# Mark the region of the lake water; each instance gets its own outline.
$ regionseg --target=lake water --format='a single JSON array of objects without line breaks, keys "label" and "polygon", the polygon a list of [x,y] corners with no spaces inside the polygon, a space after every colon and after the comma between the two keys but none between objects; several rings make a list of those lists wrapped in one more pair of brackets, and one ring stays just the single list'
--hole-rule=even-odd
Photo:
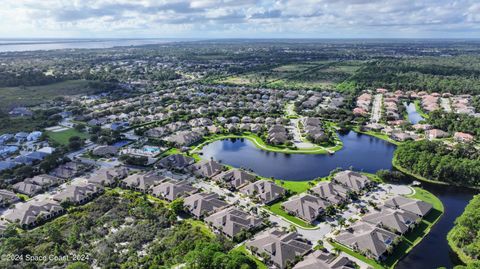
[{"label": "lake water", "polygon": [[[351,131],[347,134],[340,137],[345,146],[333,155],[288,154],[268,152],[258,149],[251,141],[244,139],[232,139],[217,141],[205,146],[202,150],[203,154],[202,158],[211,158],[236,167],[249,169],[262,176],[290,180],[307,180],[328,175],[330,171],[338,167],[347,168],[351,166],[356,170],[373,173],[380,169],[390,169],[395,146],[378,138],[360,134]],[[433,269],[443,266],[451,268],[460,263],[448,245],[446,237],[456,218],[461,215],[465,207],[476,192],[465,188],[460,188],[434,184],[422,183],[423,187],[438,197],[444,205],[445,209],[444,214],[428,235],[407,255],[399,262],[396,268],[403,269],[421,268],[426,269]],[[405,184],[409,183],[414,179],[410,178]]]},{"label": "lake water", "polygon": [[409,104],[405,103],[403,104],[406,106],[406,110],[408,114],[408,119],[412,124],[416,124],[421,121],[425,119],[417,112],[416,107],[414,103],[407,103]]},{"label": "lake water", "polygon": [[0,52],[10,52],[27,51],[46,50],[69,49],[91,49],[108,48],[124,46],[136,46],[158,44],[166,43],[174,41],[181,41],[181,39],[107,39],[0,39]]},{"label": "lake water", "polygon": [[456,254],[451,249],[448,244],[446,237],[448,233],[454,225],[455,219],[462,214],[465,207],[477,192],[466,188],[462,188],[428,183],[422,183],[423,188],[429,191],[438,197],[444,205],[445,211],[441,218],[426,237],[407,255],[397,264],[396,269],[429,268],[435,269],[443,266],[447,268],[451,268],[461,263]]},{"label": "lake water", "polygon": [[288,154],[271,152],[260,150],[250,141],[246,139],[237,139],[219,140],[205,146],[202,150],[203,158],[211,158],[236,167],[241,167],[250,169],[257,174],[267,177],[273,177],[288,180],[309,180],[314,178],[327,176],[333,170],[338,167],[345,169],[352,168],[356,170],[374,173],[378,170],[383,169],[390,169],[395,145],[374,137],[350,131],[349,134],[339,135],[344,145],[342,149],[336,152],[332,155],[324,154]]}]

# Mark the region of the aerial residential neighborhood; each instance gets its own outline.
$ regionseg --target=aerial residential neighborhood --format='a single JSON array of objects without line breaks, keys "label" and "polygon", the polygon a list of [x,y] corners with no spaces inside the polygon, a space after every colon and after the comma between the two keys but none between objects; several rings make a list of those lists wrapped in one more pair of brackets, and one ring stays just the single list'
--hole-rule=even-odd
[{"label": "aerial residential neighborhood", "polygon": [[480,76],[479,5],[473,1],[232,1],[3,1],[0,26],[0,268],[52,268],[293,269],[480,269]]}]

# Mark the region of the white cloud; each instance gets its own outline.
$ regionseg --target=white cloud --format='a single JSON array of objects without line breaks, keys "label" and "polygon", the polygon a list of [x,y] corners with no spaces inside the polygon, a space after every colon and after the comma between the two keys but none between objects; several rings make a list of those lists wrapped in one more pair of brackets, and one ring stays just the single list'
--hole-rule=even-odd
[{"label": "white cloud", "polygon": [[196,0],[192,1],[176,0],[142,0],[138,1],[116,0],[76,0],[72,1],[52,0],[21,0],[0,0],[0,37],[19,37],[70,36],[87,37],[91,35],[116,36],[123,37],[127,36],[204,37],[281,37],[397,37],[479,37],[480,5],[474,0],[422,0],[418,1],[396,0],[294,0]]}]

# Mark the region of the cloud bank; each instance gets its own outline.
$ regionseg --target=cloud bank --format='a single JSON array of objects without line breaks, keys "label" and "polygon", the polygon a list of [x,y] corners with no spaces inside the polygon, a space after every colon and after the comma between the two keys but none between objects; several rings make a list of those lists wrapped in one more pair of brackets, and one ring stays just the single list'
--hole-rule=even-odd
[{"label": "cloud bank", "polygon": [[73,0],[69,1],[55,0],[0,0],[0,37],[181,37],[204,38],[239,38],[243,37],[258,38],[279,37],[302,38],[332,38],[383,37],[448,38],[465,37],[480,38],[480,5],[477,0],[448,1],[444,0],[421,0],[417,1],[399,0],[284,0],[277,1],[231,0],[195,0],[191,1],[171,0],[140,0],[136,1],[116,0]]}]

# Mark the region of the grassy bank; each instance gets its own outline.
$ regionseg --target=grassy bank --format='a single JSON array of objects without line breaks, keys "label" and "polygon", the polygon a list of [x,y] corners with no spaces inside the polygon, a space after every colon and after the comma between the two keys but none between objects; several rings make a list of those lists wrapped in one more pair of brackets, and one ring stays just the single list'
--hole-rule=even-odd
[{"label": "grassy bank", "polygon": [[359,127],[357,125],[353,130],[358,133],[359,133],[372,136],[383,140],[393,144],[398,145],[401,143],[392,139],[387,135],[383,133],[371,131],[361,131]]},{"label": "grassy bank", "polygon": [[260,260],[252,254],[247,250],[245,244],[243,244],[233,249],[232,251],[238,251],[244,254],[251,259],[254,260],[257,266],[257,269],[268,269],[268,267]]},{"label": "grassy bank", "polygon": [[422,176],[409,171],[409,170],[400,166],[396,160],[396,155],[394,155],[394,156],[392,159],[392,164],[395,168],[403,173],[413,177],[418,180],[430,183],[442,185],[450,185],[449,183],[433,180],[428,179]]},{"label": "grassy bank", "polygon": [[289,154],[326,154],[330,151],[337,151],[341,148],[341,144],[328,149],[323,147],[317,146],[312,148],[302,149],[294,149],[282,146],[278,146],[268,145],[258,136],[252,133],[245,132],[240,134],[218,134],[205,137],[203,141],[192,148],[192,152],[199,150],[204,146],[215,141],[220,140],[232,138],[242,138],[250,140],[257,148],[268,151]]},{"label": "grassy bank", "polygon": [[417,113],[419,113],[424,119],[428,119],[429,117],[429,115],[428,114],[424,112],[422,108],[419,100],[415,100],[414,102]]}]

